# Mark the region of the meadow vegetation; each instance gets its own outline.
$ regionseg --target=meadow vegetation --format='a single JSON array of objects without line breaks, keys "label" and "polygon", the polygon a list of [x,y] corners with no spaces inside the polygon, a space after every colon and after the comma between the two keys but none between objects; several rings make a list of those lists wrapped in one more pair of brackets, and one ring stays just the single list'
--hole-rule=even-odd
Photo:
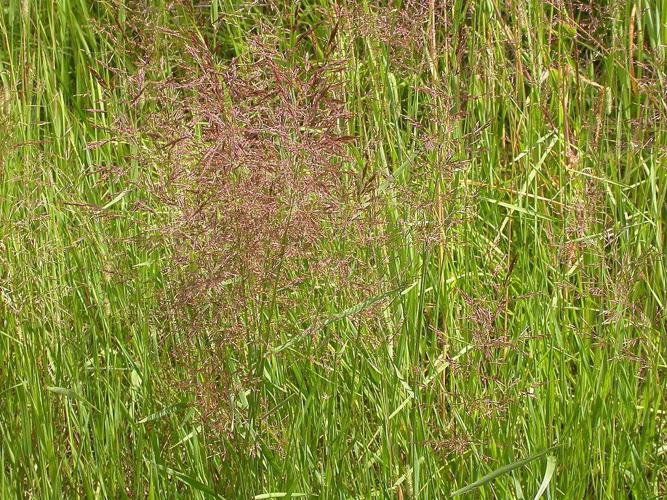
[{"label": "meadow vegetation", "polygon": [[666,315],[667,63],[667,0],[265,0],[3,0],[0,9],[0,498],[452,498],[657,498],[667,495]]}]

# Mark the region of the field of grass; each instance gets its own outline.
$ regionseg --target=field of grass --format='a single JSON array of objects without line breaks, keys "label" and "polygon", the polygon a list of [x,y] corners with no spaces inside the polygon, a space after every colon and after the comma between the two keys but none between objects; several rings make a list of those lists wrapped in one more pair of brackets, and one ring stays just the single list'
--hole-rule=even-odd
[{"label": "field of grass", "polygon": [[2,0],[0,10],[0,498],[534,498],[659,498],[667,496],[667,253],[667,0],[424,0],[420,1],[274,0]]}]

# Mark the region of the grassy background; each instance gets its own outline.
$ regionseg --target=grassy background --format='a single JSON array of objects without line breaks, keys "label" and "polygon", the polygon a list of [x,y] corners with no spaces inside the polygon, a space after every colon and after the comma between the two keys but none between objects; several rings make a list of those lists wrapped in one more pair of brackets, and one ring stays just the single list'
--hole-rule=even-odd
[{"label": "grassy background", "polygon": [[[113,114],[127,112],[127,104],[107,65],[136,72],[136,62],[103,31],[132,33],[125,2],[73,0],[7,0],[0,7],[0,427],[0,497],[188,497],[271,498],[283,496],[441,498],[506,465],[518,466],[481,486],[473,496],[527,498],[540,494],[568,498],[652,498],[667,494],[665,422],[665,250],[667,113],[666,82],[667,1],[643,0],[581,3],[528,0],[440,1],[427,5],[414,37],[382,27],[378,4],[363,1],[345,4],[365,20],[345,21],[335,30],[336,6],[326,1],[278,2],[272,7],[217,0],[188,10],[157,0],[150,2],[153,22],[167,27],[192,26],[214,45],[222,59],[247,53],[249,33],[271,14],[286,49],[312,27],[306,51],[313,60],[324,60],[330,47],[345,63],[340,94],[352,116],[345,133],[356,137],[349,174],[358,183],[371,174],[430,202],[428,211],[416,204],[386,203],[383,222],[389,228],[433,220],[443,229],[435,245],[411,238],[389,239],[369,261],[392,290],[379,317],[362,319],[369,298],[341,294],[319,308],[330,321],[321,329],[326,343],[298,333],[302,324],[274,332],[251,391],[234,367],[256,347],[250,345],[217,358],[204,339],[196,339],[188,364],[217,363],[233,382],[198,381],[226,403],[224,430],[203,408],[197,387],[178,385],[188,368],[171,355],[187,338],[187,325],[165,321],[158,291],[169,290],[169,245],[156,249],[136,240],[149,216],[130,209],[143,195],[123,178],[105,177],[99,165],[121,165],[138,177],[140,165],[125,165],[124,147],[86,147],[107,138]],[[313,290],[303,289],[295,299],[295,319],[312,307]],[[176,56],[166,33],[159,42],[169,62]],[[435,147],[426,147],[420,133],[426,133]]]}]

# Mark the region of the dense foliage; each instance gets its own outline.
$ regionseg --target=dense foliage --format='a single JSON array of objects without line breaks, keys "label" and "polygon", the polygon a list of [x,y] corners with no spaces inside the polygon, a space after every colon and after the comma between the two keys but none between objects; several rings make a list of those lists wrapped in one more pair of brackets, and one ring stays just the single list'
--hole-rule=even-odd
[{"label": "dense foliage", "polygon": [[0,497],[174,498],[443,498],[468,492],[482,498],[654,498],[667,494],[666,367],[667,0],[484,0],[330,1],[4,0],[0,10]]}]

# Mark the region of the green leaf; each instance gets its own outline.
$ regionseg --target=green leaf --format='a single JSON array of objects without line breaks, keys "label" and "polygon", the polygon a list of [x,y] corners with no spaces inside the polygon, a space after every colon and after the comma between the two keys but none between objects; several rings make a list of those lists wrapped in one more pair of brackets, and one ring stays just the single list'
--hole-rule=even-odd
[{"label": "green leaf", "polygon": [[324,326],[327,326],[342,319],[355,315],[369,308],[390,296],[396,294],[401,291],[401,288],[397,288],[368,299],[345,310],[333,316],[324,323]]},{"label": "green leaf", "polygon": [[547,459],[547,465],[543,479],[539,489],[537,493],[534,498],[534,500],[538,500],[546,491],[555,471],[556,464],[556,460],[554,456],[549,456]]},{"label": "green leaf", "polygon": [[145,417],[141,419],[136,423],[141,424],[153,421],[163,418],[168,415],[172,414],[176,412],[184,409],[189,406],[185,403],[177,403]]},{"label": "green leaf", "polygon": [[171,468],[163,464],[155,463],[158,469],[168,474],[173,476],[177,479],[186,484],[195,490],[204,493],[210,497],[215,498],[223,498],[222,496],[216,493],[214,489],[198,480],[184,473]]},{"label": "green leaf", "polygon": [[129,190],[125,190],[120,193],[116,196],[109,202],[102,207],[103,211],[111,207],[117,203],[128,194]]},{"label": "green leaf", "polygon": [[260,494],[253,496],[254,500],[264,500],[278,498],[286,498],[284,497],[295,498],[304,497],[308,495],[301,493],[293,493],[289,494],[284,492],[276,492],[272,493],[268,493]]},{"label": "green leaf", "polygon": [[498,477],[517,468],[540,458],[557,448],[559,446],[554,446],[528,457],[507,465],[503,466],[488,474],[473,483],[453,492],[451,496],[458,496],[474,490],[494,480]]},{"label": "green leaf", "polygon": [[73,399],[77,400],[85,404],[91,408],[99,412],[99,410],[95,406],[82,396],[78,394],[74,391],[70,389],[61,387],[51,386],[46,386],[47,390],[54,393]]}]

